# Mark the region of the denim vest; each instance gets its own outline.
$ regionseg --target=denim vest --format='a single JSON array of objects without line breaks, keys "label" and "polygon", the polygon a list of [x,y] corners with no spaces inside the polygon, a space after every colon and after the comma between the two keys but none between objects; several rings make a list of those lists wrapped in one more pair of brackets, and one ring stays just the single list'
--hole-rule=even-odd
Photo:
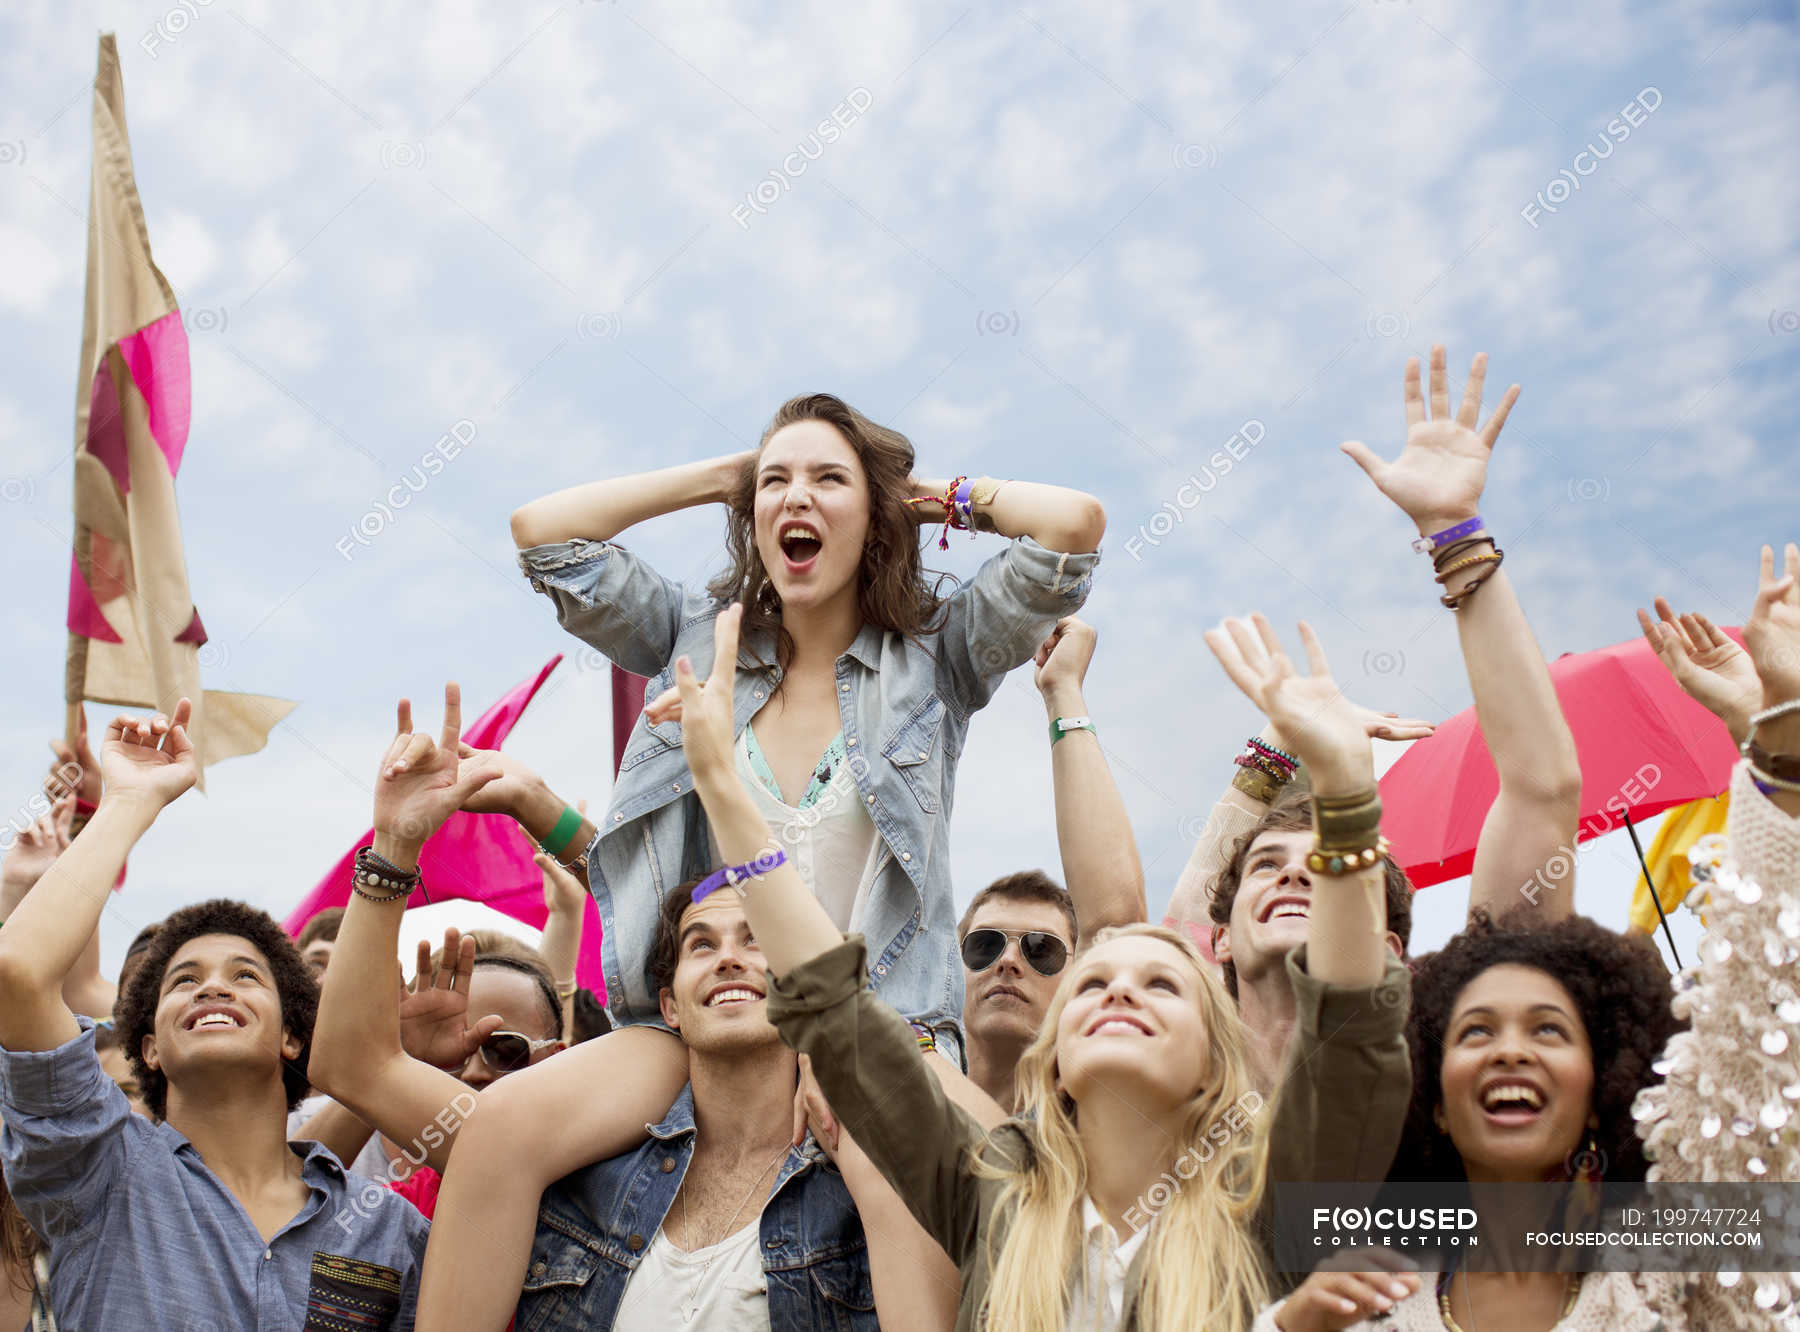
[{"label": "denim vest", "polygon": [[[686,1088],[643,1147],[566,1176],[544,1194],[515,1326],[519,1332],[610,1327],[633,1274],[674,1201],[692,1156],[695,1134],[691,1088]],[[809,1138],[805,1150],[789,1150],[759,1222],[770,1326],[785,1332],[879,1332],[862,1223],[842,1177]]]},{"label": "denim vest", "polygon": [[[857,790],[887,850],[859,927],[869,946],[871,984],[902,1015],[958,1034],[963,1000],[963,972],[957,949],[948,839],[956,769],[972,713],[988,702],[1008,671],[1031,659],[1059,618],[1077,612],[1088,594],[1098,553],[1058,554],[1023,536],[992,557],[948,598],[941,630],[917,641],[867,625],[836,664],[840,718]],[[588,853],[590,887],[598,904],[609,1009],[615,1023],[661,1023],[656,996],[645,973],[664,896],[681,883],[710,871],[710,841],[676,721],[650,726],[640,712],[632,731],[606,809]],[[553,598],[561,625],[625,669],[650,678],[647,700],[674,685],[673,661],[685,654],[705,674],[714,656],[713,623],[722,606],[704,592],[666,579],[617,544],[576,540],[522,551],[519,560],[533,587]],[[763,708],[782,676],[774,661],[774,646],[766,633],[743,641],[734,693],[734,736]],[[779,840],[798,830],[772,829]]]}]

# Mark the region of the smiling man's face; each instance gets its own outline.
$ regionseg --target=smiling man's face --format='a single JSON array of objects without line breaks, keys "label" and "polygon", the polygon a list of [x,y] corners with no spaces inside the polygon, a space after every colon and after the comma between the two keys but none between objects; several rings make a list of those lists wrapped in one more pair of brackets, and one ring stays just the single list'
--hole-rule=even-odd
[{"label": "smiling man's face", "polygon": [[172,956],[163,976],[154,1022],[154,1033],[145,1040],[144,1059],[174,1083],[186,1076],[239,1068],[259,1074],[279,1073],[282,1063],[297,1058],[304,1044],[284,1028],[279,994],[268,959],[251,941],[234,935],[208,934],[190,939]]},{"label": "smiling man's face", "polygon": [[660,992],[663,1019],[676,1029],[690,1050],[701,1053],[724,1053],[742,1051],[781,1040],[767,1017],[767,964],[750,928],[737,892],[722,890],[683,910],[678,929],[675,968],[670,985]]},{"label": "smiling man's face", "polygon": [[[964,1023],[969,1040],[1024,1045],[1037,1033],[1061,975],[1043,976],[1021,958],[1019,939],[1012,937],[998,960],[978,973],[965,967]],[[1062,939],[1072,954],[1075,941],[1069,938],[1068,917],[1059,907],[1047,902],[994,897],[983,903],[969,922],[968,933],[985,928],[1014,932],[1043,931]]]}]

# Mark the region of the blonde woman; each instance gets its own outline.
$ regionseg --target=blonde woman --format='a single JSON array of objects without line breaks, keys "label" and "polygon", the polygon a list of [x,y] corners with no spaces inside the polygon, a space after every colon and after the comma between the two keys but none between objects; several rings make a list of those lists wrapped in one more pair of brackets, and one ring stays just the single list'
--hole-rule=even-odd
[{"label": "blonde woman", "polygon": [[[1407,995],[1404,968],[1385,957],[1380,861],[1338,844],[1338,872],[1289,886],[1310,917],[1309,942],[1290,963],[1300,1013],[1284,1086],[1268,1108],[1247,1075],[1244,1030],[1225,992],[1182,935],[1140,924],[1105,931],[1068,971],[1019,1070],[1025,1113],[988,1134],[947,1098],[914,1051],[913,1031],[867,987],[862,938],[844,936],[771,845],[765,821],[733,773],[731,699],[740,611],[734,607],[718,616],[713,672],[703,692],[686,657],[677,664],[688,766],[772,976],[768,1015],[791,1045],[807,1055],[835,1113],[962,1271],[958,1328],[1245,1329],[1271,1285],[1258,1217],[1266,1179],[1378,1179],[1388,1166],[1411,1087],[1402,1033]],[[1331,683],[1321,650],[1303,625],[1314,674],[1299,676],[1260,616],[1253,625],[1231,622],[1206,636],[1228,673],[1292,738],[1320,793],[1370,817],[1373,759],[1360,720]]]}]

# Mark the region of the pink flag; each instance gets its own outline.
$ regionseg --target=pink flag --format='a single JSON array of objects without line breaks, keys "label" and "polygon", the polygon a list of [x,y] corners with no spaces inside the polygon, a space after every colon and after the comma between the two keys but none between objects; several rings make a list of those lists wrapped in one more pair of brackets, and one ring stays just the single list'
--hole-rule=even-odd
[{"label": "pink flag", "polygon": [[[425,842],[419,857],[425,890],[433,902],[459,899],[479,902],[539,930],[548,918],[542,894],[542,873],[533,861],[534,843],[508,815],[457,812]],[[464,732],[463,741],[479,749],[499,749],[535,694],[563,657],[558,653],[530,680],[514,688]],[[366,831],[287,919],[286,928],[295,935],[317,911],[349,902],[355,850],[372,842],[373,829]],[[605,1002],[605,988],[601,957],[601,926],[592,896],[587,898],[576,980]],[[416,891],[407,906],[426,906],[426,898]]]},{"label": "pink flag", "polygon": [[295,704],[261,695],[202,689],[199,650],[208,638],[190,594],[174,486],[192,422],[188,340],[172,288],[152,259],[142,202],[135,182],[115,38],[101,34],[93,92],[91,169],[84,320],[76,390],[73,483],[74,527],[65,675],[66,735],[74,745],[84,700],[170,711],[185,696],[194,706],[188,729],[204,765],[264,748],[269,732]]}]

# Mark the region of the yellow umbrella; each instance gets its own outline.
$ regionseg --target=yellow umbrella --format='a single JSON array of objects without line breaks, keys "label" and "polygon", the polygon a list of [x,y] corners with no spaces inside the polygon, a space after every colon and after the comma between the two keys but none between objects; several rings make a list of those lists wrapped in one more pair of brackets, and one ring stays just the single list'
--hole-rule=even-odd
[{"label": "yellow umbrella", "polygon": [[[1663,820],[1644,860],[1664,911],[1674,911],[1693,887],[1686,851],[1703,836],[1725,832],[1730,798],[1728,794],[1692,801],[1669,810]],[[1635,886],[1630,911],[1629,930],[1651,935],[1659,924],[1656,902],[1651,899],[1648,887],[1640,876]]]}]

